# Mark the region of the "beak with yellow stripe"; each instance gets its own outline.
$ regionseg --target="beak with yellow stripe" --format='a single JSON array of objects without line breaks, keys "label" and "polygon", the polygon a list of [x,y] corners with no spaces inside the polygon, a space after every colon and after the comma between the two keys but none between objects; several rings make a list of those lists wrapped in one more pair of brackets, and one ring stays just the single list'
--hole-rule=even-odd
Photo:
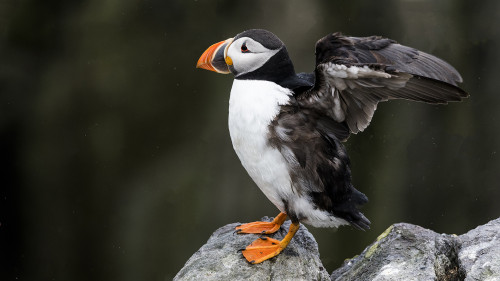
[{"label": "beak with yellow stripe", "polygon": [[229,47],[233,41],[233,37],[228,39],[212,45],[202,54],[197,63],[196,67],[212,71],[223,74],[227,74],[231,73],[229,66],[233,65],[231,58],[227,55],[227,51]]}]

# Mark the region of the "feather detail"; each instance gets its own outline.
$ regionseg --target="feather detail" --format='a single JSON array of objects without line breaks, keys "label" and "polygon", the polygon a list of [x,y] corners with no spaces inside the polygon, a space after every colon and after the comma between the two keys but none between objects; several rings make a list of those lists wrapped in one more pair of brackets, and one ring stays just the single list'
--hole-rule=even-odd
[{"label": "feather detail", "polygon": [[316,59],[315,84],[313,88],[296,95],[296,99],[301,107],[321,111],[327,116],[338,122],[346,122],[351,133],[357,133],[363,131],[370,123],[379,102],[395,99],[404,99],[435,104],[444,104],[454,101],[459,101],[469,96],[466,92],[456,86],[458,82],[463,82],[460,74],[448,63],[434,56],[409,47],[398,44],[393,40],[375,36],[362,38],[358,37],[346,37],[337,32],[319,40],[316,45]]}]

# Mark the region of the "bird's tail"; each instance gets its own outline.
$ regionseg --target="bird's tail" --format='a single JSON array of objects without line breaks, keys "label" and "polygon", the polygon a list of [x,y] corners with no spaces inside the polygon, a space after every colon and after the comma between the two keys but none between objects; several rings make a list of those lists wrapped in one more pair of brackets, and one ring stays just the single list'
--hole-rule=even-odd
[{"label": "bird's tail", "polygon": [[371,223],[358,208],[360,207],[368,202],[368,199],[366,195],[356,189],[351,184],[351,193],[347,195],[347,198],[346,198],[334,206],[334,214],[341,217],[350,223],[354,227],[360,230],[368,230]]}]

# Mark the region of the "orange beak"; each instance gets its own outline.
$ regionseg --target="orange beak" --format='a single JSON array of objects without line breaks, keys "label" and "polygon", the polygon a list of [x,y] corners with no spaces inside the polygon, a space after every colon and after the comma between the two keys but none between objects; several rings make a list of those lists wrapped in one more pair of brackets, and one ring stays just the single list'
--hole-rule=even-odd
[{"label": "orange beak", "polygon": [[230,73],[230,69],[226,62],[227,50],[234,38],[230,38],[226,40],[219,42],[210,46],[201,56],[198,61],[196,67],[212,71],[219,73],[226,74]]}]

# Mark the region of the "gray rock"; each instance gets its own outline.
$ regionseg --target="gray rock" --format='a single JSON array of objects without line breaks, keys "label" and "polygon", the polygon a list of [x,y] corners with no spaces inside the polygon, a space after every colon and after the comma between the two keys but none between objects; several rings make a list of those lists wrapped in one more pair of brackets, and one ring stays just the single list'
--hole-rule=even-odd
[{"label": "gray rock", "polygon": [[363,251],[359,256],[347,261],[330,275],[332,280],[406,280],[434,280],[443,281],[468,280],[495,281],[500,280],[500,219],[496,219],[461,236],[441,234],[411,224],[396,224],[392,226],[379,236],[377,240]]},{"label": "gray rock", "polygon": [[[314,238],[308,231],[306,227],[302,225],[286,249],[276,257],[262,263],[254,265],[249,264],[238,250],[243,249],[260,236],[255,234],[235,234],[235,228],[239,223],[233,223],[220,228],[214,232],[205,245],[200,248],[186,263],[184,267],[179,271],[174,280],[290,280],[330,280],[329,274],[323,266],[319,258],[318,246]],[[290,225],[289,220],[282,225],[279,231],[268,236],[281,240],[286,234]],[[264,216],[263,221],[269,221],[272,219]]]},{"label": "gray rock", "polygon": [[500,280],[500,218],[478,227],[459,237],[459,240],[461,244],[461,249],[458,256],[461,267],[467,272],[466,281],[471,281],[476,280],[487,281]]},{"label": "gray rock", "polygon": [[343,266],[333,272],[331,276],[332,280],[437,280],[460,280],[458,270],[455,274],[453,270],[456,267],[456,259],[451,258],[456,255],[456,237],[449,235],[441,235],[427,229],[410,224],[400,223],[392,226],[379,236],[375,242],[364,250],[359,256],[345,262]]}]

